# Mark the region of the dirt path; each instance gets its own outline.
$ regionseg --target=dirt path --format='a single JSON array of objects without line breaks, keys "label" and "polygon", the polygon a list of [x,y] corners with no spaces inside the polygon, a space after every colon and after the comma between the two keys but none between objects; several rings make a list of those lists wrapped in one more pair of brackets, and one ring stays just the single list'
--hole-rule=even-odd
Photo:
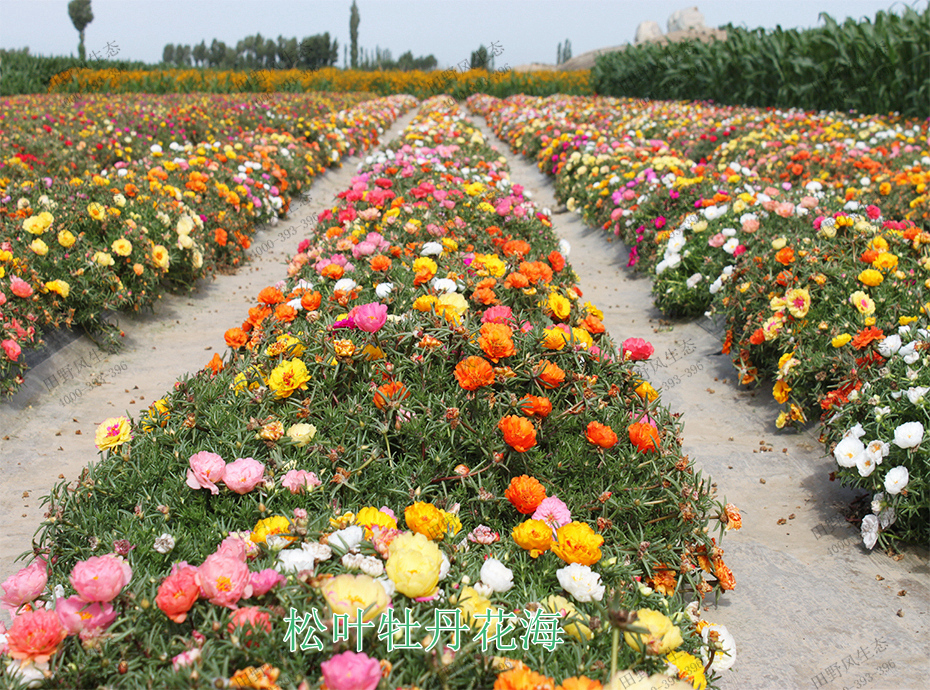
[{"label": "dirt path", "polygon": [[[866,553],[857,530],[845,523],[841,510],[855,495],[827,478],[835,463],[824,455],[815,431],[801,434],[775,431],[773,421],[777,412],[769,387],[746,392],[736,385],[734,368],[727,356],[719,355],[721,339],[707,318],[702,323],[664,320],[650,299],[651,282],[626,268],[628,253],[620,242],[609,242],[604,232],[588,227],[575,212],[553,215],[553,229],[571,244],[570,262],[578,274],[585,297],[604,311],[606,327],[618,343],[628,337],[641,337],[654,343],[656,364],[642,369],[672,410],[681,413],[684,424],[684,450],[719,486],[719,491],[742,510],[744,527],[724,540],[725,560],[736,575],[737,589],[705,612],[706,619],[727,625],[737,640],[738,660],[722,686],[726,689],[819,687],[879,690],[926,687],[930,666],[928,553],[921,549],[909,549],[898,562],[879,552]],[[537,168],[509,150],[479,118],[474,118],[511,165],[513,183],[522,184],[542,207],[557,208],[552,185]]]},{"label": "dirt path", "polygon": [[[289,220],[260,229],[253,239],[250,263],[235,273],[201,281],[196,292],[189,295],[165,295],[152,314],[139,317],[118,316],[125,335],[123,351],[106,356],[85,335],[51,351],[49,357],[27,372],[25,384],[14,397],[0,404],[0,582],[24,565],[13,561],[28,548],[46,509],[39,502],[60,479],[75,479],[85,465],[97,459],[93,433],[105,418],[127,414],[136,416],[186,374],[203,368],[215,352],[225,352],[224,331],[242,323],[259,290],[285,277],[285,265],[319,213],[331,202],[335,194],[347,188],[361,159],[352,157],[314,182]],[[396,122],[380,139],[387,143],[400,132],[415,115],[415,109]],[[290,228],[299,230],[283,240]],[[9,620],[4,609],[0,615]]]}]

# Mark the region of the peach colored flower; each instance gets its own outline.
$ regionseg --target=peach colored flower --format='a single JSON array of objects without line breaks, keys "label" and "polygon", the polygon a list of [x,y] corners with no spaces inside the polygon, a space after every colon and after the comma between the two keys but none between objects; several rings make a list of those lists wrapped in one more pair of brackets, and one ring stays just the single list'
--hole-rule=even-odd
[{"label": "peach colored flower", "polygon": [[200,596],[200,589],[197,568],[183,562],[173,566],[171,573],[160,585],[155,601],[156,605],[168,618],[177,623],[183,623],[189,611]]},{"label": "peach colored flower", "polygon": [[206,558],[204,562],[198,569],[198,578],[201,596],[208,599],[211,603],[229,608],[235,608],[236,603],[242,598],[251,596],[252,590],[249,570],[245,563],[235,558],[220,554],[213,554]]},{"label": "peach colored flower", "polygon": [[59,645],[67,635],[55,611],[49,610],[36,610],[22,613],[15,618],[11,627],[6,633],[7,654],[14,659],[22,661],[31,661],[35,663],[45,663],[56,653]]}]

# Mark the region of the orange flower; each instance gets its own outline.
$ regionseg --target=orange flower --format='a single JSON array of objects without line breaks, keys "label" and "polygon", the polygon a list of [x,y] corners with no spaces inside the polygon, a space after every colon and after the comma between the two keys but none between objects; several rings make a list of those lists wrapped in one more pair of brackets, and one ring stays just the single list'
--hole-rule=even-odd
[{"label": "orange flower", "polygon": [[588,315],[580,322],[580,327],[586,330],[593,335],[595,334],[604,333],[606,329],[602,321],[593,315]]},{"label": "orange flower", "polygon": [[528,287],[529,281],[525,275],[519,272],[510,273],[505,280],[504,286],[507,288],[511,288],[520,289]]},{"label": "orange flower", "polygon": [[531,247],[525,240],[514,239],[508,241],[503,244],[502,251],[505,256],[516,256],[523,257],[530,253]]},{"label": "orange flower", "polygon": [[[527,475],[522,475],[517,477],[513,477],[508,487],[505,491],[505,496],[518,511],[523,514],[532,514],[546,497],[546,492],[542,484],[534,478]],[[509,417],[504,419],[517,419],[529,425],[528,421],[515,417]]]},{"label": "orange flower", "polygon": [[785,247],[779,250],[775,256],[775,260],[785,266],[789,265],[795,261],[794,250],[790,247]]},{"label": "orange flower", "polygon": [[533,284],[540,282],[547,283],[551,282],[553,278],[553,274],[552,270],[547,264],[540,262],[522,262],[518,270]]},{"label": "orange flower", "polygon": [[629,426],[628,431],[631,443],[639,450],[643,452],[654,451],[658,452],[659,444],[659,438],[657,430],[650,424],[641,422],[637,422]]},{"label": "orange flower", "polygon": [[593,421],[588,424],[586,432],[586,439],[591,443],[601,448],[608,449],[617,444],[618,440],[617,434],[609,426]]},{"label": "orange flower", "polygon": [[240,328],[232,328],[225,331],[224,338],[227,346],[233,348],[239,348],[244,346],[248,340],[246,333]]},{"label": "orange flower", "polygon": [[214,375],[218,374],[223,368],[223,363],[221,358],[217,352],[213,356],[204,369],[211,369]]},{"label": "orange flower", "polygon": [[512,337],[513,330],[505,324],[493,323],[486,323],[481,326],[478,343],[485,354],[492,362],[496,363],[501,359],[515,354],[515,349]]},{"label": "orange flower", "polygon": [[727,503],[725,506],[724,513],[721,517],[721,519],[726,525],[726,530],[738,530],[742,527],[741,515],[737,506],[731,503]]},{"label": "orange flower", "polygon": [[765,341],[765,337],[764,332],[762,328],[759,328],[754,331],[750,337],[750,343],[754,345],[759,345]]},{"label": "orange flower", "polygon": [[226,246],[228,238],[228,234],[224,229],[220,228],[216,228],[214,232],[214,238],[217,244],[224,247]]},{"label": "orange flower", "polygon": [[317,291],[305,292],[301,297],[301,306],[308,311],[314,311],[318,309],[321,303],[322,299],[321,293]]},{"label": "orange flower", "polygon": [[457,364],[455,368],[454,374],[460,386],[466,390],[472,391],[484,386],[491,385],[494,381],[494,374],[493,369],[489,363],[481,357],[473,356],[469,356]]},{"label": "orange flower", "polygon": [[550,414],[552,410],[552,405],[549,399],[545,397],[541,397],[530,395],[525,395],[518,404],[518,408],[521,413],[529,417],[535,416],[544,418]]},{"label": "orange flower", "polygon": [[289,323],[297,317],[297,310],[293,307],[286,303],[284,304],[279,304],[275,309],[274,315],[279,322]]},{"label": "orange flower", "polygon": [[475,290],[475,291],[472,295],[471,299],[483,305],[489,305],[498,304],[499,302],[493,290],[485,288]]},{"label": "orange flower", "polygon": [[871,264],[878,258],[879,252],[874,249],[867,249],[860,257],[860,261],[867,264]]},{"label": "orange flower", "polygon": [[603,686],[599,681],[583,676],[578,677],[573,677],[565,679],[562,684],[556,690],[602,690]]},{"label": "orange flower", "polygon": [[512,415],[501,418],[498,427],[503,433],[505,442],[515,450],[522,453],[525,452],[536,445],[536,432],[531,422],[524,418]]},{"label": "orange flower", "polygon": [[285,298],[281,291],[273,287],[266,287],[259,292],[258,301],[262,304],[269,305],[275,305],[284,302]]},{"label": "orange flower", "polygon": [[566,262],[563,256],[557,251],[553,251],[549,254],[548,259],[553,270],[557,273],[562,271],[566,267]]},{"label": "orange flower", "polygon": [[376,407],[380,410],[390,404],[398,403],[410,396],[410,392],[401,382],[392,381],[379,387],[375,392],[373,397],[373,401]]},{"label": "orange flower", "polygon": [[722,557],[717,556],[713,558],[713,571],[718,580],[721,587],[724,591],[735,589],[735,578],[731,570],[725,564]]},{"label": "orange flower", "polygon": [[574,521],[559,528],[556,533],[556,537],[552,545],[553,553],[567,563],[577,563],[590,566],[598,562],[602,556],[600,548],[604,541],[603,537],[595,533],[591,527],[585,523]]},{"label": "orange flower", "polygon": [[853,338],[852,343],[855,349],[859,350],[863,349],[869,345],[874,341],[879,341],[884,340],[885,336],[882,330],[873,326],[860,330],[858,334]]},{"label": "orange flower", "polygon": [[663,563],[658,563],[650,580],[650,585],[652,588],[665,596],[672,596],[676,590],[677,584],[677,578],[674,571],[670,569]]},{"label": "orange flower", "polygon": [[787,286],[793,279],[793,275],[790,271],[786,270],[780,272],[776,278],[777,283],[782,286]]},{"label": "orange flower", "polygon": [[564,381],[565,373],[562,369],[555,364],[547,360],[541,360],[537,366],[536,377],[541,385],[545,388],[550,389],[556,388]]},{"label": "orange flower", "polygon": [[390,269],[392,265],[392,261],[389,257],[382,255],[377,255],[370,258],[369,265],[372,271],[386,271]]},{"label": "orange flower", "polygon": [[554,680],[550,678],[537,673],[524,666],[520,666],[511,670],[506,671],[498,675],[492,690],[555,690]]},{"label": "orange flower", "polygon": [[344,268],[338,264],[330,263],[321,271],[321,277],[330,278],[334,280],[338,280],[342,278],[344,274]]}]

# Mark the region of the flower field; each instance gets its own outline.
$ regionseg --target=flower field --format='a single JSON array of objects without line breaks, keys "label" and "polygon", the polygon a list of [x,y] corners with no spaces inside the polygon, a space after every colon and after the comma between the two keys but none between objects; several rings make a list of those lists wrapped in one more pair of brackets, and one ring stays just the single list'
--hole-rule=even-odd
[{"label": "flower field", "polygon": [[457,106],[433,98],[398,139],[373,154],[297,248],[282,280],[261,290],[242,321],[226,331],[227,353],[181,381],[139,419],[109,418],[96,432],[101,459],[76,481],[55,487],[31,562],[3,584],[3,603],[17,615],[6,635],[3,678],[24,677],[40,687],[455,688],[705,688],[735,663],[736,644],[725,628],[700,618],[700,601],[736,587],[719,539],[742,521],[681,450],[680,425],[638,371],[653,349],[639,338],[616,345],[606,333],[597,307],[585,300],[550,224]]},{"label": "flower field", "polygon": [[727,320],[722,349],[732,357],[742,385],[774,380],[773,396],[782,408],[774,421],[778,428],[822,420],[822,437],[837,460],[837,478],[873,494],[862,523],[864,544],[890,546],[898,539],[926,542],[930,520],[930,439],[930,333],[930,225],[928,123],[900,118],[766,110],[703,104],[574,97],[496,99],[477,95],[468,102],[514,150],[536,160],[540,169],[552,177],[560,199],[590,224],[624,240],[631,249],[629,264],[651,275],[656,306],[672,317],[722,313]]},{"label": "flower field", "polygon": [[189,290],[205,273],[240,265],[257,223],[275,223],[289,211],[292,200],[328,167],[338,165],[343,157],[373,146],[381,130],[415,102],[409,96],[370,100],[363,94],[319,95],[287,94],[271,104],[249,102],[224,95],[175,95],[159,96],[126,95],[83,98],[78,111],[61,97],[14,97],[5,100],[1,138],[7,153],[0,163],[0,334],[5,355],[0,358],[0,391],[9,395],[22,383],[25,366],[21,351],[39,345],[42,331],[57,325],[79,325],[100,337],[103,347],[116,347],[120,331],[100,317],[103,311],[137,311],[149,308],[167,290]]}]

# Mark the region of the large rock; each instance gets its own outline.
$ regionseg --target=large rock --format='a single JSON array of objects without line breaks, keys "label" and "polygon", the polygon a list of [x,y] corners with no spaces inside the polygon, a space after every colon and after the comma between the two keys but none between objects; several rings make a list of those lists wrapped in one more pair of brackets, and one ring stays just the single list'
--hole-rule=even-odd
[{"label": "large rock", "polygon": [[649,41],[654,40],[662,35],[662,30],[658,23],[654,21],[645,21],[640,23],[636,30],[634,41],[635,44],[638,44]]},{"label": "large rock", "polygon": [[690,29],[705,29],[704,16],[696,6],[676,11],[668,18],[667,27],[668,33],[683,31],[687,31]]}]

